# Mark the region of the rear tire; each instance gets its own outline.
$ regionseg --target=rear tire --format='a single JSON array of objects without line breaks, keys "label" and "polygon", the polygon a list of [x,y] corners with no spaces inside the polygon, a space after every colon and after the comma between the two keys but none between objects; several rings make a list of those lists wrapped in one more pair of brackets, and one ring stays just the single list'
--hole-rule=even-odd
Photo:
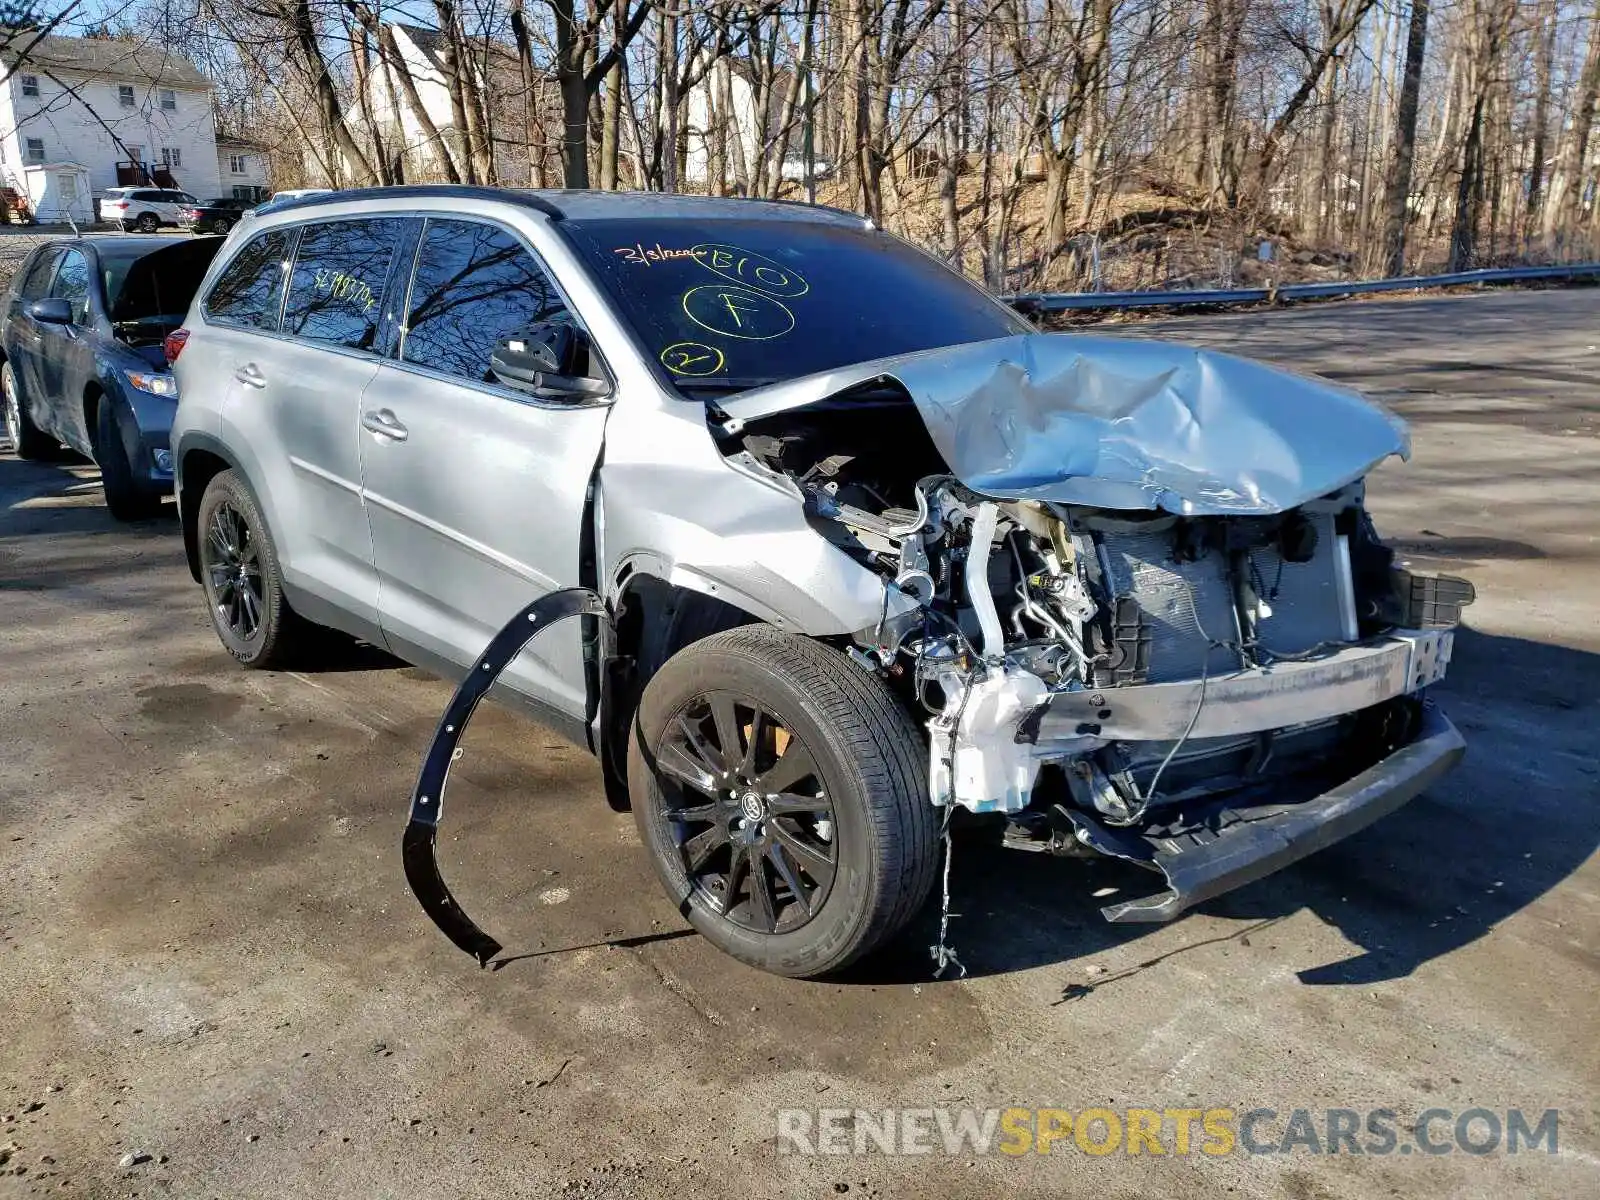
[{"label": "rear tire", "polygon": [[836,972],[893,936],[923,906],[935,881],[938,819],[927,795],[925,754],[916,727],[888,686],[830,647],[758,624],[719,633],[686,648],[665,663],[643,692],[630,749],[629,774],[635,820],[658,878],[690,923],[718,947],[746,963],[787,977],[810,978]]},{"label": "rear tire", "polygon": [[136,227],[139,232],[150,234],[156,232],[159,227],[159,221],[154,213],[144,213],[139,216],[136,223]]},{"label": "rear tire", "polygon": [[138,478],[128,458],[116,416],[115,403],[109,396],[102,396],[98,404],[94,445],[96,461],[100,468],[107,507],[114,519],[125,522],[148,519],[159,514],[161,503],[160,496]]},{"label": "rear tire", "polygon": [[224,235],[228,233],[232,226],[232,222],[226,218],[217,218],[212,222],[210,232],[219,235]]},{"label": "rear tire", "polygon": [[0,391],[3,395],[4,422],[13,452],[18,458],[26,460],[42,460],[53,456],[57,443],[38,429],[27,412],[24,401],[17,389],[13,369],[8,362],[0,368]]},{"label": "rear tire", "polygon": [[214,628],[227,651],[242,665],[262,669],[280,669],[301,657],[314,640],[315,628],[294,613],[284,593],[281,572],[272,538],[253,495],[235,469],[222,471],[209,482],[201,498],[197,519],[201,576]]}]

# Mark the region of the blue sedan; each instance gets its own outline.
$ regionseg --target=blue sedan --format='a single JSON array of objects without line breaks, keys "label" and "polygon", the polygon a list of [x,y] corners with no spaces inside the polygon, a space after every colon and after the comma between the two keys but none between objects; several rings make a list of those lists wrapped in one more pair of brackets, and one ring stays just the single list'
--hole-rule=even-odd
[{"label": "blue sedan", "polygon": [[16,273],[0,307],[0,376],[6,431],[19,458],[51,457],[61,444],[93,459],[101,469],[108,508],[117,519],[130,520],[152,515],[173,486],[169,434],[178,394],[162,343],[179,326],[223,238],[105,236],[63,239],[36,248]]}]

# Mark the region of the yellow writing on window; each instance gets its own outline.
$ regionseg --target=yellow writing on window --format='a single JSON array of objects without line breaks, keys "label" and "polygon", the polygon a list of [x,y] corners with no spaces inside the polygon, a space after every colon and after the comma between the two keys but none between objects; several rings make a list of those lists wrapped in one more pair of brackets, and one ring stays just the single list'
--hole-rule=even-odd
[{"label": "yellow writing on window", "polygon": [[695,258],[694,249],[674,248],[664,248],[658,242],[648,248],[641,243],[615,248],[613,252],[622,257],[623,262],[648,266],[658,262],[680,259]]},{"label": "yellow writing on window", "polygon": [[345,273],[319,268],[314,273],[314,286],[317,293],[339,300],[347,301],[364,313],[369,312],[376,306],[377,300],[369,285],[354,276]]}]

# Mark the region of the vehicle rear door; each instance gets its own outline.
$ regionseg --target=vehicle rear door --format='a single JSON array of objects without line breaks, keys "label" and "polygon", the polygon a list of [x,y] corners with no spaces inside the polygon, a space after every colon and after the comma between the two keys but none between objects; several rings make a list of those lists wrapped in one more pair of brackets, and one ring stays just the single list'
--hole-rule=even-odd
[{"label": "vehicle rear door", "polygon": [[[397,354],[382,365],[362,404],[363,485],[379,581],[379,604],[385,637],[398,652],[441,669],[465,670],[508,619],[537,596],[579,583],[586,493],[600,451],[608,409],[606,402],[542,401],[497,383],[489,368],[497,341],[537,321],[577,321],[550,273],[521,238],[502,226],[478,219],[429,217],[421,233]],[[580,623],[564,622],[533,642],[501,677],[508,687],[567,717],[583,717],[585,697]]]},{"label": "vehicle rear door", "polygon": [[182,223],[188,220],[188,211],[201,205],[199,199],[183,191],[167,190],[162,193],[165,203],[163,219],[177,223]]},{"label": "vehicle rear door", "polygon": [[54,415],[45,411],[38,402],[43,395],[38,367],[42,325],[29,316],[27,310],[30,302],[47,296],[61,252],[60,247],[46,247],[26,268],[27,272],[10,296],[6,327],[5,350],[22,407],[39,428],[53,431],[55,423]]},{"label": "vehicle rear door", "polygon": [[[382,321],[385,284],[407,222],[397,217],[324,221],[257,234],[231,262],[206,300],[207,335],[201,352],[215,357],[180,375],[180,388],[189,388],[191,379],[222,380],[229,390],[222,406],[220,440],[240,453],[249,482],[263,505],[294,604],[308,617],[377,639],[377,589],[371,539],[361,501],[360,416],[362,395],[377,372],[376,338]],[[284,294],[281,322],[275,307],[256,328],[229,327],[228,310],[236,293],[250,312],[260,308],[252,296]],[[292,238],[294,251],[286,288],[276,294],[279,255],[287,256]],[[194,351],[186,346],[182,366]]]},{"label": "vehicle rear door", "polygon": [[161,191],[153,189],[139,189],[128,194],[128,206],[123,215],[124,222],[136,224],[140,217],[146,214],[151,214],[158,220],[166,220],[166,208]]},{"label": "vehicle rear door", "polygon": [[95,282],[93,266],[85,250],[71,246],[63,252],[48,295],[66,300],[72,308],[71,325],[35,324],[39,335],[36,345],[40,401],[50,406],[55,415],[54,427],[57,435],[77,452],[93,457],[93,431],[88,428],[84,402],[85,387],[95,373],[94,328],[100,314],[91,297]]}]

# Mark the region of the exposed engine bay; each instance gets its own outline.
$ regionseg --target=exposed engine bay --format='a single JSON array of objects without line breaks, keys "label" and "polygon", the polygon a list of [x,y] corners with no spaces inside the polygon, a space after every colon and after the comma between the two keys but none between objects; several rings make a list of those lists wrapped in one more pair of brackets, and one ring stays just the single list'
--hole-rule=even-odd
[{"label": "exposed engine bay", "polygon": [[881,379],[804,409],[723,424],[723,452],[795,482],[812,528],[918,604],[858,634],[850,651],[861,665],[884,673],[924,718],[929,740],[929,784],[933,803],[1012,815],[1007,840],[1024,848],[1120,853],[1100,843],[1108,831],[1174,819],[1187,826],[1206,800],[1239,796],[1335,760],[1360,769],[1409,742],[1421,725],[1421,691],[1443,674],[1459,609],[1473,598],[1470,583],[1398,570],[1367,518],[1360,479],[1284,511],[1259,515],[1194,516],[982,495],[950,474],[902,388]]}]

